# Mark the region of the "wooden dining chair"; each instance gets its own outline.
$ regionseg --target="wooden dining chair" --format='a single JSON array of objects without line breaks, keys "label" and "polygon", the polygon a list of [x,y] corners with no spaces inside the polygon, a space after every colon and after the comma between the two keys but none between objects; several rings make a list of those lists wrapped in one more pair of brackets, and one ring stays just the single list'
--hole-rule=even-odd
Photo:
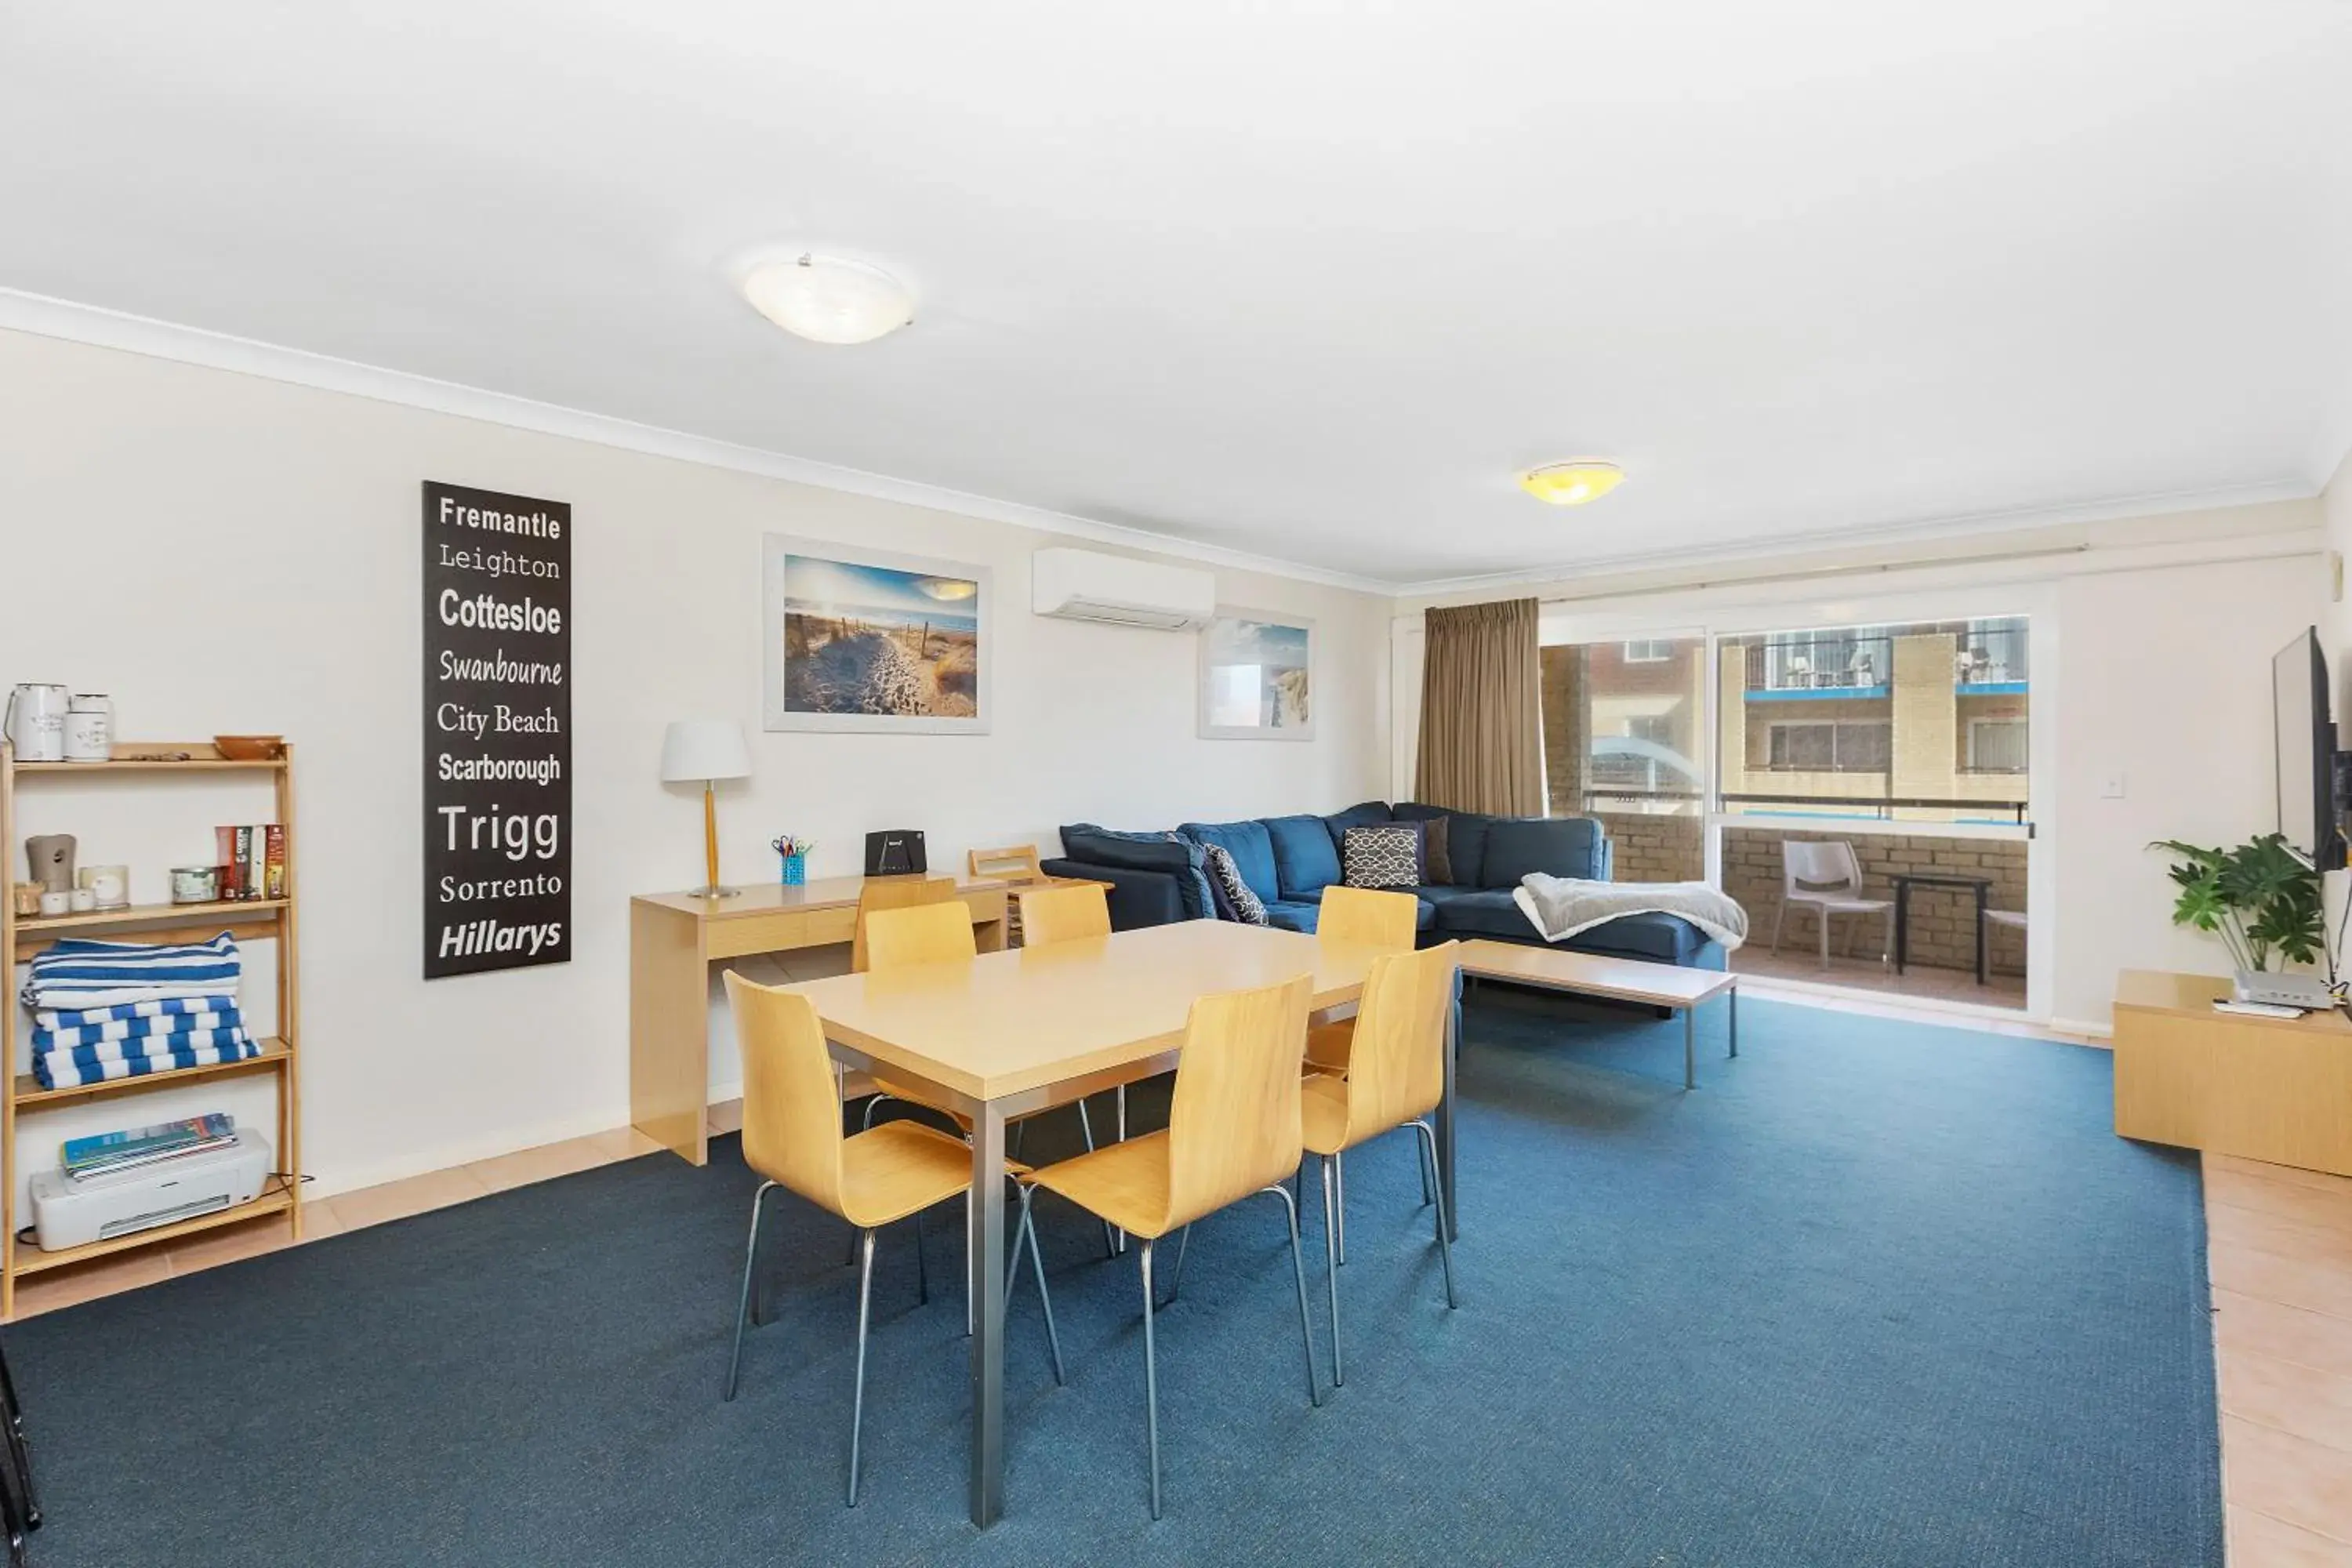
[{"label": "wooden dining chair", "polygon": [[952,878],[867,878],[860,890],[853,935],[851,972],[866,973],[870,967],[868,922],[877,912],[909,907],[960,901]]},{"label": "wooden dining chair", "polygon": [[[1419,900],[1410,893],[1334,886],[1325,889],[1318,920],[1318,939],[1323,942],[1402,952],[1412,952],[1417,939]],[[1307,1055],[1307,1070],[1318,1074],[1345,1074],[1356,1020],[1349,1017],[1315,1026],[1309,1029]],[[1334,1180],[1339,1188],[1342,1228],[1338,1239],[1339,1260],[1345,1262],[1344,1210],[1344,1163],[1334,1165]],[[1423,1204],[1427,1204],[1433,1189],[1432,1169],[1423,1166]]]},{"label": "wooden dining chair", "polygon": [[[1446,1025],[1458,966],[1458,943],[1449,942],[1433,949],[1375,959],[1364,983],[1346,1076],[1311,1075],[1303,1085],[1303,1145],[1320,1157],[1335,1385],[1342,1383],[1338,1276],[1344,1198],[1339,1177],[1341,1152],[1402,1126],[1414,1128],[1424,1161],[1424,1177],[1434,1163],[1434,1131],[1428,1118],[1443,1098]],[[1436,1228],[1449,1310],[1456,1305],[1443,1192],[1433,1192]]]},{"label": "wooden dining chair", "polygon": [[1024,889],[1013,893],[1020,906],[1026,946],[1041,946],[1071,940],[1103,937],[1112,934],[1106,891],[1097,884],[1085,883],[1067,886]]},{"label": "wooden dining chair", "polygon": [[1248,1196],[1269,1193],[1282,1201],[1288,1221],[1310,1402],[1320,1405],[1295,1202],[1284,1184],[1302,1160],[1301,1063],[1312,983],[1303,975],[1277,985],[1197,998],[1189,1011],[1166,1128],[1026,1173],[1022,1184],[1054,1192],[1140,1239],[1139,1268],[1143,1306],[1150,1513],[1160,1516],[1154,1278],[1156,1247],[1171,1231],[1186,1230],[1171,1289],[1178,1289],[1192,1223]]},{"label": "wooden dining chair", "polygon": [[[741,1055],[744,1082],[742,1144],[745,1162],[761,1179],[753,1199],[743,1277],[724,1397],[731,1402],[737,1390],[746,1319],[751,1315],[764,1200],[779,1186],[847,1221],[858,1233],[861,1256],[856,1362],[847,1488],[848,1505],[856,1506],[859,1490],[862,1415],[877,1234],[883,1226],[914,1218],[920,1293],[929,1296],[921,1261],[921,1212],[970,1192],[972,1156],[968,1144],[921,1123],[900,1120],[853,1135],[845,1135],[830,1058],[818,1016],[804,995],[744,980],[730,970],[724,978]],[[1025,1204],[1012,1256],[1016,1266],[1025,1243],[1034,1269],[1058,1383],[1062,1377],[1059,1348],[1040,1257]]]},{"label": "wooden dining chair", "polygon": [[[869,921],[868,944],[869,973],[887,973],[919,964],[969,961],[976,957],[976,942],[969,912],[960,900],[944,903],[925,903],[876,911]],[[878,1107],[892,1099],[923,1106],[949,1118],[967,1138],[971,1132],[970,1118],[926,1098],[923,1091],[877,1072],[871,1077],[876,1092],[864,1110],[864,1125],[871,1129]],[[1096,1147],[1087,1110],[1082,1100],[1075,1102],[1084,1146],[1089,1150]],[[1024,1117],[1013,1122],[1013,1133],[1017,1142],[1029,1118]]]}]

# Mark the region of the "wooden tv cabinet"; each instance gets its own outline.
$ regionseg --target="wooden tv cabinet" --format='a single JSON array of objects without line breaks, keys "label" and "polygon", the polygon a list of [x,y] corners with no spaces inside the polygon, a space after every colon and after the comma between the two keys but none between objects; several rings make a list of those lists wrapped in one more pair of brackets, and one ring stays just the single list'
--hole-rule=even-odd
[{"label": "wooden tv cabinet", "polygon": [[2336,1011],[2286,1022],[2214,1012],[2211,1003],[2230,994],[2231,982],[2220,977],[2127,971],[2121,974],[2114,1009],[2114,1125],[2120,1136],[2240,1156],[2250,1160],[2352,1176],[2352,1023]]}]

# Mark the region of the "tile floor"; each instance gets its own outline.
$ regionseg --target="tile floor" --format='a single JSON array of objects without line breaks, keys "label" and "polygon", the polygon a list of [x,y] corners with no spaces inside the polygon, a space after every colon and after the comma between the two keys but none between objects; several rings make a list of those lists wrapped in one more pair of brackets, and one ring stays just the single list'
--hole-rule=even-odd
[{"label": "tile floor", "polygon": [[1883,965],[1874,952],[1849,958],[1833,952],[1829,970],[1822,970],[1817,952],[1791,944],[1776,955],[1761,941],[1739,949],[1732,957],[1732,969],[1744,975],[1845,986],[1914,999],[2022,1008],[2026,1001],[2023,974],[1990,973],[1987,985],[1978,986],[1972,972],[1910,964],[1900,976]]},{"label": "tile floor", "polygon": [[[2352,1568],[2352,1180],[2213,1154],[2204,1166],[2222,1441],[2223,1488],[2230,1568]],[[306,1204],[306,1234],[318,1238],[651,1152],[658,1146],[633,1130],[619,1129]],[[18,1289],[17,1316],[27,1316],[287,1246],[281,1223],[268,1220],[204,1234],[173,1246],[36,1277]],[[1897,1004],[1785,993],[1789,999],[1858,1012],[1922,1017]],[[738,1101],[712,1107],[709,1124],[715,1134],[740,1127]],[[2000,1031],[2079,1043],[2099,1043],[2008,1022]],[[1759,979],[1750,994],[1771,994],[1770,981]]]}]

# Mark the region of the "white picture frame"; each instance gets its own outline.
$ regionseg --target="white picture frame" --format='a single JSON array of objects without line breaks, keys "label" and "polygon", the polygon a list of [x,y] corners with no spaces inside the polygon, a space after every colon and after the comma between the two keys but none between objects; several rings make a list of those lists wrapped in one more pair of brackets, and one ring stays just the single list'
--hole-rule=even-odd
[{"label": "white picture frame", "polygon": [[[763,728],[768,731],[898,734],[986,734],[992,720],[995,609],[992,570],[983,566],[771,532],[762,539]],[[897,701],[910,704],[909,711],[888,711],[876,706]]]},{"label": "white picture frame", "polygon": [[1315,737],[1315,621],[1300,615],[1223,605],[1198,635],[1198,732],[1201,738],[1311,742]]}]

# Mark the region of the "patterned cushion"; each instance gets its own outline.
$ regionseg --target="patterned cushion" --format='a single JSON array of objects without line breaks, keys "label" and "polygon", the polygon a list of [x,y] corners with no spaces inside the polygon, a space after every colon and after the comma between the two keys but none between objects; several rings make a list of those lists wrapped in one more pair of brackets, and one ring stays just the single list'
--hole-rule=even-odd
[{"label": "patterned cushion", "polygon": [[1420,832],[1412,825],[1350,827],[1343,835],[1342,853],[1345,886],[1360,889],[1412,889],[1423,882]]},{"label": "patterned cushion", "polygon": [[1243,923],[1264,925],[1268,923],[1268,917],[1263,902],[1243,876],[1232,853],[1221,845],[1204,845],[1208,867],[1215,889],[1221,891],[1234,907],[1238,920]]}]

